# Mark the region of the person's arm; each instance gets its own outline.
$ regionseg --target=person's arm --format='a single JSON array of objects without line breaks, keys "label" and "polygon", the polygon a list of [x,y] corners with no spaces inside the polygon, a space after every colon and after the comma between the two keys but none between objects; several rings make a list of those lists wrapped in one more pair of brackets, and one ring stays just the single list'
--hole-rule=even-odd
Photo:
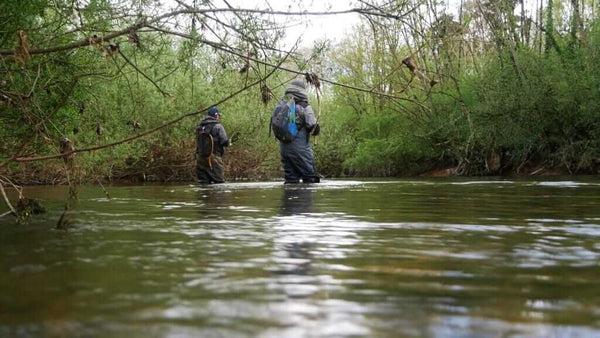
[{"label": "person's arm", "polygon": [[318,135],[320,131],[320,127],[316,118],[313,110],[311,106],[309,104],[305,109],[304,115],[305,119],[305,124],[307,129],[310,133],[311,135],[316,136]]},{"label": "person's arm", "polygon": [[230,141],[227,136],[227,134],[224,127],[220,124],[219,124],[215,127],[218,129],[217,132],[217,139],[220,145],[224,147],[226,147],[230,145]]}]

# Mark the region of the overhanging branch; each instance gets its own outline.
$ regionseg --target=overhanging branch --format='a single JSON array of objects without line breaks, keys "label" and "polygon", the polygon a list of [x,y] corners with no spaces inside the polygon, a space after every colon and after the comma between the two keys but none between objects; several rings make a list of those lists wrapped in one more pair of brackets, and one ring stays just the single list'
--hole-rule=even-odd
[{"label": "overhanging branch", "polygon": [[[144,18],[125,28],[100,37],[84,38],[65,45],[43,48],[31,49],[27,50],[30,55],[41,54],[46,54],[85,47],[98,44],[129,33],[130,31],[139,29],[153,24],[165,19],[183,14],[227,13],[237,13],[258,14],[287,16],[324,16],[348,14],[356,13],[362,15],[389,18],[400,20],[410,12],[397,15],[364,9],[365,8],[353,8],[341,11],[319,12],[308,12],[304,11],[296,12],[264,10],[254,9],[219,8],[215,9],[197,9],[185,8],[187,9],[176,10],[150,19]],[[14,55],[15,50],[11,49],[0,50],[0,55]]]},{"label": "overhanging branch", "polygon": [[[172,31],[165,29],[151,26],[150,28],[155,29],[161,32],[189,39],[195,39],[200,42],[227,53],[246,59],[253,61],[257,63],[271,67],[275,67],[284,71],[297,74],[298,75],[304,75],[307,73],[302,72],[279,65],[275,65],[235,51],[222,44],[208,40],[200,39],[184,33]],[[428,111],[431,109],[422,103],[416,100],[392,95],[375,91],[371,89],[366,89],[344,84],[331,80],[320,78],[321,81],[333,85],[343,87],[349,89],[396,100],[405,101],[415,104]]]},{"label": "overhanging branch", "polygon": [[83,152],[88,152],[107,148],[126,143],[145,136],[175,124],[180,121],[186,118],[204,113],[212,106],[219,105],[231,99],[241,93],[261,83],[271,76],[287,58],[291,52],[291,51],[264,77],[248,85],[215,103],[212,104],[205,108],[200,109],[194,112],[188,113],[144,132],[132,136],[119,141],[103,145],[77,149],[71,151],[58,154],[36,157],[24,157],[13,159],[18,162],[29,162],[47,160],[51,159],[62,158],[72,154]]}]

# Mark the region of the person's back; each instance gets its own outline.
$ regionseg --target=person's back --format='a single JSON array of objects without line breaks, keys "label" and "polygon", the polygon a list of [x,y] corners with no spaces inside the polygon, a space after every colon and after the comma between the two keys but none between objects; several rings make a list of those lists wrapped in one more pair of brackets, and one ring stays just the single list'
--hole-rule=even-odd
[{"label": "person's back", "polygon": [[197,130],[197,147],[196,151],[197,167],[197,177],[198,183],[224,183],[224,179],[223,162],[221,156],[223,156],[225,151],[224,148],[230,145],[231,143],[227,136],[226,132],[220,121],[221,112],[215,107],[211,107],[208,111],[206,116],[201,122]]},{"label": "person's back", "polygon": [[[306,87],[303,80],[297,79],[292,81],[285,91],[285,95],[293,98],[295,104],[297,134],[290,143],[280,141],[280,151],[282,164],[285,176],[285,183],[299,183],[301,179],[305,183],[314,183],[319,182],[319,176],[315,173],[313,154],[309,141],[310,135],[317,135],[320,129],[315,116],[314,112],[308,102],[308,95],[306,91]],[[287,100],[282,100],[278,105],[286,104]]]}]

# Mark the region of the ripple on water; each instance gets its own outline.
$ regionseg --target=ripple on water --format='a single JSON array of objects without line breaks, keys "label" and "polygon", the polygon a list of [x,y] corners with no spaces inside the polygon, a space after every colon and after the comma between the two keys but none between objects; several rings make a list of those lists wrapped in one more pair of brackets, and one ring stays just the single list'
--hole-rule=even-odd
[{"label": "ripple on water", "polygon": [[485,185],[504,184],[514,184],[515,182],[516,181],[504,180],[499,180],[495,181],[476,181],[456,182],[452,182],[449,184],[454,185]]},{"label": "ripple on water", "polygon": [[568,219],[555,219],[549,218],[537,219],[533,219],[529,218],[524,220],[531,222],[548,223],[569,223],[574,224],[578,223],[582,223],[584,222],[580,220]]},{"label": "ripple on water", "polygon": [[429,333],[434,336],[454,337],[469,336],[493,336],[491,337],[504,336],[508,332],[512,335],[516,336],[539,337],[596,337],[598,332],[594,329],[583,326],[557,325],[548,325],[541,323],[516,323],[473,316],[441,316],[431,326]]},{"label": "ripple on water", "polygon": [[33,273],[46,271],[48,269],[45,265],[37,264],[24,264],[26,265],[21,265],[10,268],[10,272],[19,273]]},{"label": "ripple on water", "polygon": [[[593,301],[600,250],[599,213],[590,207],[597,203],[589,184],[566,181],[561,182],[485,181],[326,181],[321,185],[286,187],[280,182],[229,184],[206,187],[195,186],[143,189],[142,193],[132,188],[120,193],[148,198],[85,199],[74,212],[77,227],[69,232],[34,234],[18,249],[7,235],[2,246],[13,288],[25,278],[33,285],[58,285],[42,301],[54,304],[62,311],[61,302],[74,302],[77,313],[61,312],[67,320],[69,316],[98,319],[98,325],[128,329],[156,328],[150,335],[215,336],[225,331],[225,336],[504,336],[595,336],[600,309]],[[311,207],[287,213],[282,206],[287,190],[311,191]],[[42,318],[48,309],[34,307],[21,318]],[[558,193],[551,187],[582,188]],[[30,301],[18,299],[14,301],[16,308]],[[77,287],[75,294],[63,275]]]},{"label": "ripple on water", "polygon": [[530,185],[534,185],[550,187],[556,187],[575,188],[587,186],[600,186],[600,183],[579,182],[571,181],[543,181],[541,182],[537,182]]}]

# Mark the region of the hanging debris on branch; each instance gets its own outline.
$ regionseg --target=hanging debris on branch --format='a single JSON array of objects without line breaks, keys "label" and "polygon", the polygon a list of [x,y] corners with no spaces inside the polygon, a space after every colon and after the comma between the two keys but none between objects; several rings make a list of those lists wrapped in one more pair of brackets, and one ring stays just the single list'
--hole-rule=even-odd
[{"label": "hanging debris on branch", "polygon": [[260,86],[261,97],[263,104],[266,105],[270,102],[273,97],[273,94],[270,88],[264,83]]},{"label": "hanging debris on branch", "polygon": [[321,83],[319,77],[314,73],[307,73],[309,72],[305,73],[305,76],[307,83],[311,84],[317,91],[320,91],[321,87]]},{"label": "hanging debris on branch", "polygon": [[137,121],[133,120],[129,121],[128,120],[127,125],[128,125],[132,127],[134,131],[140,128],[141,128],[141,124]]},{"label": "hanging debris on branch", "polygon": [[247,71],[251,69],[251,64],[250,62],[252,57],[256,57],[257,56],[256,52],[250,50],[250,48],[248,48],[247,52],[244,66],[239,70],[239,73],[242,74],[246,73]]},{"label": "hanging debris on branch", "polygon": [[410,56],[402,60],[402,63],[407,66],[407,68],[412,72],[410,73],[415,74],[417,70],[417,67],[413,57]]},{"label": "hanging debris on branch", "polygon": [[104,132],[104,130],[101,124],[101,123],[98,122],[96,128],[96,132],[99,137],[102,137]]},{"label": "hanging debris on branch", "polygon": [[243,74],[247,72],[250,66],[249,63],[246,63],[239,71],[240,74]]},{"label": "hanging debris on branch", "polygon": [[239,70],[239,73],[242,74],[246,73],[250,68],[250,59],[251,53],[249,49],[248,49],[247,53],[247,57],[246,57],[244,66]]},{"label": "hanging debris on branch", "polygon": [[27,33],[22,30],[18,30],[17,33],[19,46],[15,49],[14,56],[16,61],[23,66],[28,62],[31,58],[29,51],[29,47],[27,41]]},{"label": "hanging debris on branch", "polygon": [[[315,88],[317,99],[317,122],[320,118],[321,110],[321,99],[320,101],[321,93],[321,83],[319,77],[314,73],[307,73],[309,72],[305,73],[305,78],[307,82]],[[316,146],[317,144],[317,138],[316,134],[313,138],[314,145]]]},{"label": "hanging debris on branch", "polygon": [[65,164],[72,165],[75,154],[70,152],[76,151],[73,142],[66,137],[64,137],[60,139],[61,154],[62,153],[70,153],[66,155],[62,157]]},{"label": "hanging debris on branch", "polygon": [[111,57],[119,52],[119,45],[115,43],[111,42],[110,41],[107,47],[106,47],[102,45],[99,46],[100,50],[101,50],[106,61],[108,61]]},{"label": "hanging debris on branch", "polygon": [[128,39],[129,43],[130,43],[139,47],[140,47],[140,38],[135,29],[131,29],[128,35]]},{"label": "hanging debris on branch", "polygon": [[413,57],[409,56],[402,60],[402,64],[406,65],[407,67],[413,75],[417,76],[427,81],[431,87],[432,87],[440,82],[438,81],[433,79],[429,79],[426,75],[419,70]]},{"label": "hanging debris on branch", "polygon": [[115,54],[119,51],[119,45],[111,42],[109,45],[110,52],[109,52],[111,56]]}]

